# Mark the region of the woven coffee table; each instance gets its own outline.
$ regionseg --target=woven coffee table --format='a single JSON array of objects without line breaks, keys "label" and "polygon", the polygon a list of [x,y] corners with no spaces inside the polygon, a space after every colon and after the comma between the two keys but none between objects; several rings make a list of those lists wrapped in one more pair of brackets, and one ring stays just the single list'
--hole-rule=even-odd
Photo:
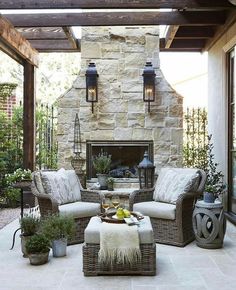
[{"label": "woven coffee table", "polygon": [[151,223],[150,218],[145,216],[141,222],[140,220],[140,225],[138,228],[140,243],[141,255],[142,257],[140,262],[136,264],[131,266],[128,264],[116,264],[112,266],[106,265],[100,265],[98,261],[98,253],[100,249],[100,229],[102,222],[99,217],[92,217],[85,231],[85,242],[83,246],[83,271],[85,276],[108,275],[156,275],[156,245],[154,242],[153,231]]}]

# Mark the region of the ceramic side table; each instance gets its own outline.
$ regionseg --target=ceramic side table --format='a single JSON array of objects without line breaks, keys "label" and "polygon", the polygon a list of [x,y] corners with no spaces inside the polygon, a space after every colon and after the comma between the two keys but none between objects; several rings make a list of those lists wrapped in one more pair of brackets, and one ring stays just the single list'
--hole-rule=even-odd
[{"label": "ceramic side table", "polygon": [[200,247],[204,248],[211,249],[221,248],[223,245],[223,241],[225,233],[226,227],[226,222],[223,209],[223,205],[220,201],[216,201],[213,203],[207,203],[201,200],[195,204],[195,208],[193,214],[193,228],[196,240],[196,244]]}]

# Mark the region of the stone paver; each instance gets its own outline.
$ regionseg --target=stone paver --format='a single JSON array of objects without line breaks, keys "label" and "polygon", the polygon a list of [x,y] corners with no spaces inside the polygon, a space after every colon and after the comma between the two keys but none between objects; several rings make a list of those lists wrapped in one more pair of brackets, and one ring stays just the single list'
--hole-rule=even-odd
[{"label": "stone paver", "polygon": [[227,225],[227,231],[224,242],[224,248],[213,250],[202,249],[196,246],[195,241],[183,248],[157,244],[157,275],[153,277],[129,276],[114,276],[84,277],[82,270],[82,244],[70,246],[68,248],[67,256],[62,258],[53,258],[51,252],[49,263],[41,266],[31,266],[27,258],[23,258],[20,248],[20,239],[18,235],[14,249],[10,252],[12,234],[18,226],[18,220],[15,220],[0,231],[0,290],[72,290],[76,289],[91,290],[194,290],[235,290],[236,278],[234,274],[236,271],[236,227],[229,223]]},{"label": "stone paver", "polygon": [[20,208],[12,208],[6,209],[8,208],[1,209],[0,207],[0,229],[1,229],[6,225],[15,219],[20,216]]}]

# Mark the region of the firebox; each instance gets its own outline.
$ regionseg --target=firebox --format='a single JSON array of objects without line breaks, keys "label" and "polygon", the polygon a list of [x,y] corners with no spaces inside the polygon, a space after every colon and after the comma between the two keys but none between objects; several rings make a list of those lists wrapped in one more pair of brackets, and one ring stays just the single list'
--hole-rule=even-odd
[{"label": "firebox", "polygon": [[92,163],[93,157],[97,155],[102,152],[106,153],[111,156],[111,167],[109,175],[115,178],[137,178],[138,176],[137,166],[143,158],[144,152],[147,151],[150,159],[153,163],[153,141],[90,141],[92,140],[86,142],[87,162],[87,167],[86,165],[87,173],[87,178],[90,179],[96,177],[96,172],[94,171]]}]

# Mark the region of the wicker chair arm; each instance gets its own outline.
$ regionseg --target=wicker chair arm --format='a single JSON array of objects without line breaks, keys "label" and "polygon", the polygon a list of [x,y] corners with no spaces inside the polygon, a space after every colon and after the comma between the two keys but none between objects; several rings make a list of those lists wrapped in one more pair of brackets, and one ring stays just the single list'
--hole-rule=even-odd
[{"label": "wicker chair arm", "polygon": [[81,201],[88,202],[98,203],[101,204],[104,197],[105,196],[101,193],[95,191],[87,190],[83,190],[85,189],[81,190]]},{"label": "wicker chair arm", "polygon": [[133,210],[133,207],[134,203],[144,202],[147,201],[151,201],[153,200],[153,196],[154,188],[149,188],[151,189],[142,189],[133,191],[130,195],[129,200],[129,204],[130,210]]},{"label": "wicker chair arm", "polygon": [[32,193],[37,197],[39,205],[41,215],[43,216],[54,213],[58,213],[59,211],[59,205],[55,198],[47,194],[40,193],[37,189],[34,183],[35,182],[32,182],[31,187]]},{"label": "wicker chair arm", "polygon": [[198,192],[186,192],[188,193],[181,194],[178,198],[176,202],[176,220],[180,222],[183,220],[183,215],[192,215],[193,210],[197,199],[200,195],[200,193]]}]

